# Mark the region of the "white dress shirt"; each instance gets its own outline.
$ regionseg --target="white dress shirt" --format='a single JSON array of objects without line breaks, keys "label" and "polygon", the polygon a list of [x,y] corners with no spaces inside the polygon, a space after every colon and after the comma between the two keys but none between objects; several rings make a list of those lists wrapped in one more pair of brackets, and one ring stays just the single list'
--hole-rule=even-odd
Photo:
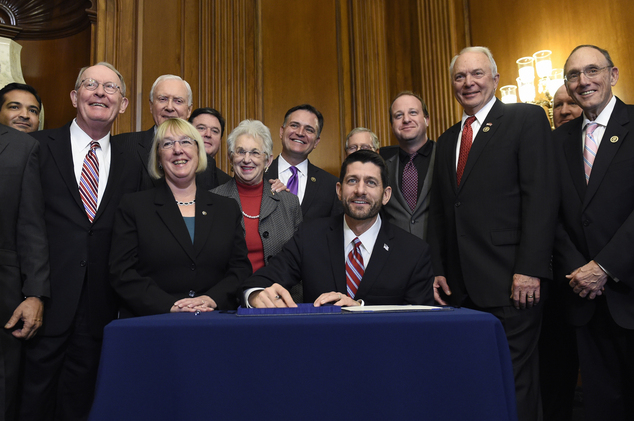
[{"label": "white dress shirt", "polygon": [[[373,249],[382,224],[381,216],[377,214],[377,218],[374,224],[366,231],[358,237],[361,244],[360,249],[363,260],[364,268],[368,266]],[[345,217],[343,218],[344,240],[344,261],[347,260],[347,256],[354,247],[353,241],[357,236],[348,226]]]},{"label": "white dress shirt", "polygon": [[[301,205],[305,193],[308,175],[308,160],[306,159],[296,166],[297,170],[298,182],[298,187],[297,196]],[[288,181],[292,175],[290,168],[292,165],[287,162],[280,153],[278,160],[278,177],[281,182],[288,187]]]},{"label": "white dress shirt", "polygon": [[585,147],[585,140],[587,125],[590,123],[598,123],[598,125],[594,131],[593,136],[597,144],[597,150],[599,147],[604,134],[610,118],[615,106],[616,102],[616,97],[612,96],[611,100],[608,103],[602,112],[597,116],[596,120],[592,121],[587,118],[584,112],[583,116],[582,131],[582,152]]},{"label": "white dress shirt", "polygon": [[91,139],[78,125],[74,119],[70,127],[71,148],[75,178],[79,187],[83,163],[86,155],[90,149],[90,143],[94,140],[99,142],[100,147],[95,150],[99,165],[99,181],[98,188],[97,209],[98,209],[102,198],[106,188],[108,177],[111,157],[110,142],[110,133],[100,139]]}]

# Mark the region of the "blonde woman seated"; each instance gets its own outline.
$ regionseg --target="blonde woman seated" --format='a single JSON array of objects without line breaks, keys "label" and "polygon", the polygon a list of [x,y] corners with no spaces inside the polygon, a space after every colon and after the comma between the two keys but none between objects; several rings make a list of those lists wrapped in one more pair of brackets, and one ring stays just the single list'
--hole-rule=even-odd
[{"label": "blonde woman seated", "polygon": [[269,259],[279,252],[283,246],[293,235],[302,220],[302,214],[297,196],[286,191],[273,193],[268,182],[263,182],[263,175],[273,159],[272,152],[273,144],[269,130],[262,122],[255,120],[243,120],[229,135],[227,141],[228,156],[234,170],[234,179],[212,190],[213,193],[235,199],[240,206],[248,251],[248,256],[254,272],[268,263]]},{"label": "blonde woman seated", "polygon": [[123,196],[115,219],[110,260],[112,285],[123,301],[121,317],[137,316],[171,312],[204,312],[216,309],[233,309],[237,307],[237,295],[241,281],[252,274],[242,228],[241,212],[234,201],[196,187],[196,174],[205,170],[207,157],[200,134],[190,123],[181,119],[168,119],[157,128],[150,154],[149,171],[152,178],[165,180],[157,188]]}]

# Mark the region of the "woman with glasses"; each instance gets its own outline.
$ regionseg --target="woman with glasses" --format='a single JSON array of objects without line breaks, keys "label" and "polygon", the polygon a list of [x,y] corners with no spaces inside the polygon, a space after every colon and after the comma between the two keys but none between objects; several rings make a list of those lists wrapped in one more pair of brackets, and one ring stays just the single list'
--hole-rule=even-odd
[{"label": "woman with glasses", "polygon": [[121,317],[137,316],[171,312],[204,312],[216,309],[233,309],[237,307],[238,291],[241,281],[252,273],[241,224],[242,220],[240,210],[234,201],[196,187],[196,174],[205,170],[207,162],[204,145],[199,133],[191,124],[181,119],[169,119],[158,126],[151,149],[148,168],[151,177],[165,180],[156,188],[125,196],[122,200],[115,220],[110,260],[112,285],[122,299]]},{"label": "woman with glasses", "polygon": [[254,272],[267,264],[270,259],[281,250],[283,245],[290,239],[302,221],[302,214],[298,198],[294,194],[284,191],[273,193],[269,184],[263,181],[263,175],[273,159],[272,152],[273,144],[269,130],[262,122],[255,120],[244,120],[228,135],[227,144],[229,158],[235,178],[211,191],[214,193],[235,199],[240,206],[249,259]]}]

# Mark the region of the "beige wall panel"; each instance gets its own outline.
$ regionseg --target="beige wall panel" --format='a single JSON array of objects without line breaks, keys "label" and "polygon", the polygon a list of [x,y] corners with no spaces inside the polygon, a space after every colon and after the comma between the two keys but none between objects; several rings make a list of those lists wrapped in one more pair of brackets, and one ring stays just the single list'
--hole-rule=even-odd
[{"label": "beige wall panel", "polygon": [[271,130],[275,147],[273,152],[277,155],[281,150],[281,143],[279,139],[279,128],[283,122],[284,113],[293,106],[304,103],[310,103],[322,112],[325,121],[319,145],[311,154],[310,158],[312,163],[334,174],[338,173],[341,160],[340,98],[339,86],[336,0],[265,0],[260,2],[261,18],[263,121]]},{"label": "beige wall panel", "polygon": [[510,2],[506,0],[469,0],[469,11],[471,18],[471,33],[473,45],[485,45],[491,49],[498,65],[498,70],[501,76],[499,86],[514,84],[517,73],[516,59],[531,55],[538,50],[547,49],[553,51],[553,67],[563,67],[566,58],[574,47],[581,44],[595,44],[609,51],[614,62],[620,70],[621,77],[614,90],[615,94],[628,104],[634,102],[634,57],[631,53],[631,41],[634,37],[634,28],[631,24],[631,19],[634,14],[634,3],[630,0],[611,0],[598,3],[591,0],[578,0],[573,3],[561,1],[539,0]]}]

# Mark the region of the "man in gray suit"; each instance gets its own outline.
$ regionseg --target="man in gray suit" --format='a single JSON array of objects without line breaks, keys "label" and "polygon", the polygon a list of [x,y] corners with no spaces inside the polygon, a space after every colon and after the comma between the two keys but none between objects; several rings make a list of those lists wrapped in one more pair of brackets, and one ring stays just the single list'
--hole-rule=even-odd
[{"label": "man in gray suit", "polygon": [[389,173],[388,181],[393,193],[391,199],[383,209],[383,214],[387,221],[423,239],[427,239],[427,231],[429,208],[429,202],[435,150],[435,142],[427,138],[427,129],[429,122],[429,115],[426,104],[420,96],[412,92],[405,91],[398,94],[390,106],[390,119],[392,126],[392,130],[399,143],[398,150],[395,154],[392,147],[381,148],[381,155],[385,158]]}]

